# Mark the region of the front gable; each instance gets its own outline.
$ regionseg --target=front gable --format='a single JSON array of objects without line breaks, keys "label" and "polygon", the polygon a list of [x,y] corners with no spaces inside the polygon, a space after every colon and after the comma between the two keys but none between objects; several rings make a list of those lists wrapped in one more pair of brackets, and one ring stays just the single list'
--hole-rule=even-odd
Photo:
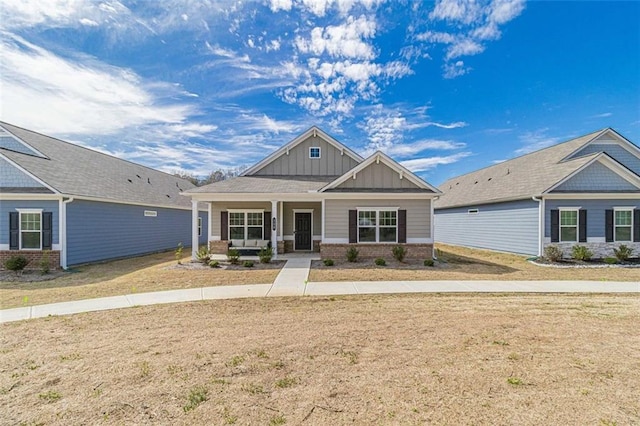
[{"label": "front gable", "polygon": [[370,191],[381,192],[424,191],[436,193],[441,192],[427,183],[386,155],[381,152],[376,152],[357,166],[323,188],[321,191]]},{"label": "front gable", "polygon": [[592,160],[576,171],[545,192],[552,193],[589,192],[593,193],[614,192],[640,192],[640,177],[624,167],[606,154],[603,153],[597,156]]},{"label": "front gable", "polygon": [[599,135],[563,160],[566,161],[599,152],[603,152],[634,172],[640,175],[640,150],[639,148],[611,129],[607,129]]},{"label": "front gable", "polygon": [[0,155],[0,192],[24,192],[51,193],[51,191],[32,177],[12,164]]},{"label": "front gable", "polygon": [[27,155],[35,156],[43,158],[47,158],[47,157],[5,129],[0,125],[0,149],[4,149],[15,152]]},{"label": "front gable", "polygon": [[[340,176],[356,166],[362,161],[361,157],[317,128],[313,127],[306,132],[281,148],[245,172],[242,176]],[[312,147],[314,149],[315,159],[311,154]]]}]

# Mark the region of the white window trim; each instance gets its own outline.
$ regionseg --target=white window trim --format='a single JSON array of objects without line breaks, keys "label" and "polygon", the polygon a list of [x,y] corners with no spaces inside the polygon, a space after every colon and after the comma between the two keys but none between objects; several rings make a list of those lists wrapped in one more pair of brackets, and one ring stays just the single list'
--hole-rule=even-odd
[{"label": "white window trim", "polygon": [[[633,242],[634,218],[634,213],[635,207],[613,207],[613,232],[614,242],[628,243]],[[630,240],[618,240],[616,237],[616,228],[620,227],[621,228],[625,228],[629,226],[625,225],[616,225],[616,211],[627,211],[631,212],[630,236]]]},{"label": "white window trim", "polygon": [[[579,207],[558,207],[559,212],[559,216],[558,220],[559,232],[558,230],[559,236],[559,242],[569,242],[578,243],[580,239],[580,216],[579,212],[581,208]],[[567,225],[563,226],[561,218],[563,210],[565,212],[569,211],[576,212],[576,225],[570,225],[572,226]],[[573,228],[574,226],[576,229],[576,240],[562,240],[562,228]]]},{"label": "white window trim", "polygon": [[[19,250],[24,251],[42,251],[42,241],[43,237],[42,224],[42,215],[43,209],[24,209],[18,208],[15,210],[19,212],[18,223],[19,221]],[[40,218],[40,231],[33,231],[27,230],[23,232],[31,232],[33,233],[38,232],[40,236],[39,241],[39,248],[23,248],[22,233],[23,235],[22,224],[22,214],[39,214]]]},{"label": "white window trim", "polygon": [[[249,226],[248,223],[247,216],[248,213],[262,213],[262,218],[261,233],[262,237],[261,240],[264,240],[264,209],[227,209],[228,213],[244,213],[244,225],[243,223],[244,231],[244,240],[247,240],[248,232],[249,227],[254,228],[258,226],[253,225]],[[229,217],[228,224],[228,237],[231,241],[231,229],[232,227],[236,228],[241,226],[232,226]]]},{"label": "white window trim", "polygon": [[[358,244],[369,244],[392,243],[397,243],[398,239],[398,213],[399,207],[359,207],[355,210],[357,210],[357,240]],[[359,213],[362,211],[376,211],[376,217],[375,234],[376,240],[372,242],[368,241],[364,242],[360,242],[360,234],[359,230],[361,227],[359,224]],[[396,212],[396,226],[395,241],[390,241],[380,242],[379,234],[380,226],[380,217],[379,213],[385,211],[391,211]],[[384,228],[392,228],[392,226],[381,226]]]},{"label": "white window trim", "polygon": [[[309,158],[312,159],[320,159],[321,157],[321,147],[313,146],[315,147],[309,147]],[[313,149],[317,149],[318,151],[318,155],[317,157],[313,157],[311,154],[311,153]]]},{"label": "white window trim", "polygon": [[198,237],[202,236],[202,218],[200,217],[198,217]]}]

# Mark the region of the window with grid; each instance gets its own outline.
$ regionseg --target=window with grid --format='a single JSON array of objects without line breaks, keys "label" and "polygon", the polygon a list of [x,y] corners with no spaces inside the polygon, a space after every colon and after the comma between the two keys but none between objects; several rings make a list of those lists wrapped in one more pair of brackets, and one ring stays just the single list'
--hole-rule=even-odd
[{"label": "window with grid", "polygon": [[617,242],[628,242],[632,241],[633,217],[633,212],[631,209],[619,210],[615,209],[614,212],[614,240]]},{"label": "window with grid", "polygon": [[315,158],[316,159],[321,158],[321,151],[320,147],[310,147],[309,150],[309,157],[313,159]]},{"label": "window with grid", "polygon": [[20,212],[20,249],[41,249],[41,213],[26,213]]},{"label": "window with grid", "polygon": [[229,239],[250,239],[263,240],[263,212],[229,212]]},{"label": "window with grid", "polygon": [[560,210],[560,242],[578,242],[578,210]]},{"label": "window with grid", "polygon": [[358,242],[397,242],[397,211],[381,210],[360,210],[358,213]]}]

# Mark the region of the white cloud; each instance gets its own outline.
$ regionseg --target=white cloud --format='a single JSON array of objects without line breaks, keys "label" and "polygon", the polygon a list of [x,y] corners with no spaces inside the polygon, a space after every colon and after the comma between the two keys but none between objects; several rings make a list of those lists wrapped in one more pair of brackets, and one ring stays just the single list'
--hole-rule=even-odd
[{"label": "white cloud", "polygon": [[72,134],[83,134],[112,133],[125,128],[153,123],[183,123],[195,110],[186,103],[168,103],[162,106],[162,99],[155,94],[166,93],[169,97],[181,93],[175,86],[160,82],[148,84],[130,70],[110,66],[85,56],[80,62],[62,58],[17,36],[4,33],[0,39],[0,73],[2,84],[1,114],[4,120],[45,132]]},{"label": "white cloud", "polygon": [[524,146],[516,150],[516,154],[521,155],[536,151],[556,144],[563,139],[559,137],[552,137],[547,135],[549,128],[544,128],[533,131],[529,131],[524,133],[519,136],[519,139]]},{"label": "white cloud", "polygon": [[272,12],[278,12],[279,10],[290,11],[292,7],[292,0],[270,0],[270,8]]},{"label": "white cloud", "polygon": [[451,164],[459,161],[464,158],[468,157],[473,154],[470,152],[463,152],[459,153],[446,156],[438,156],[423,158],[408,160],[399,162],[406,168],[413,172],[421,172],[429,170],[441,165]]},{"label": "white cloud", "polygon": [[466,147],[465,143],[447,140],[426,139],[408,143],[396,144],[386,149],[385,153],[393,157],[404,158],[414,156],[424,151],[431,150],[453,150],[462,149]]},{"label": "white cloud", "polygon": [[376,23],[374,19],[363,15],[356,19],[350,15],[344,24],[334,26],[320,27],[316,27],[311,30],[310,38],[305,38],[301,36],[296,37],[295,44],[297,49],[302,53],[310,53],[317,56],[322,55],[325,53],[332,57],[338,57],[364,60],[365,59],[372,59],[375,55],[372,46],[364,40],[372,38],[375,34],[376,28]]},{"label": "white cloud", "polygon": [[[436,45],[444,45],[445,52],[443,70],[443,76],[449,79],[458,77],[468,73],[472,68],[465,67],[463,62],[455,59],[460,57],[478,55],[486,49],[486,42],[499,39],[502,34],[499,27],[511,21],[521,14],[524,9],[525,0],[441,0],[436,2],[436,6],[428,16],[433,24],[428,30],[415,35],[415,40],[429,44],[426,48]],[[439,24],[444,26],[447,31],[434,31],[433,26]]]},{"label": "white cloud", "polygon": [[605,118],[610,117],[614,114],[610,112],[604,112],[606,113],[597,114],[590,117],[593,118]]}]

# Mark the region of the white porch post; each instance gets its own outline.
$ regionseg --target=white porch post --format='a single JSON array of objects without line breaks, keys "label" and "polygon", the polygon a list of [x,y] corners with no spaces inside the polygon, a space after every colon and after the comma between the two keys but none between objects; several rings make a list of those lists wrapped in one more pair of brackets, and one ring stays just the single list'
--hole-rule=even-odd
[{"label": "white porch post", "polygon": [[277,259],[277,236],[279,230],[277,225],[279,221],[278,201],[271,200],[272,207],[271,209],[272,215],[271,219],[272,223],[269,226],[271,230],[271,243],[273,254],[273,259]]},{"label": "white porch post", "polygon": [[197,253],[199,248],[198,225],[198,201],[192,199],[192,260],[197,260]]}]

